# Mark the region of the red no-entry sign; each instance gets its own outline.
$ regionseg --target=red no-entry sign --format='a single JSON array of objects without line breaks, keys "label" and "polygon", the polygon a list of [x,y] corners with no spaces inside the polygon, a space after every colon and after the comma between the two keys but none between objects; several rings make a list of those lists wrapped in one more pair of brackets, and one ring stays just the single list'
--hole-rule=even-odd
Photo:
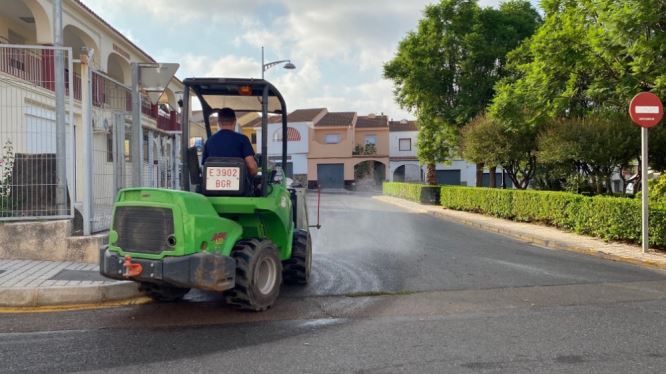
[{"label": "red no-entry sign", "polygon": [[647,92],[643,92],[636,95],[631,101],[629,111],[632,121],[639,126],[649,128],[656,126],[662,119],[664,114],[664,111],[662,103],[659,97],[652,93]]}]

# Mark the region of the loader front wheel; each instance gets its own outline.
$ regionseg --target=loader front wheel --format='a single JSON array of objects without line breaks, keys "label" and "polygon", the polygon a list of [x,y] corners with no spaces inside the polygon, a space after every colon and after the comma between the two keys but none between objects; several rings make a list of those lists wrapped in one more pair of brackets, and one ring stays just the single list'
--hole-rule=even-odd
[{"label": "loader front wheel", "polygon": [[277,249],[271,241],[266,239],[251,239],[238,242],[230,254],[236,261],[236,270],[235,287],[225,293],[225,299],[228,304],[238,309],[257,311],[263,311],[271,307],[278,297],[282,280],[282,264],[279,259]]}]

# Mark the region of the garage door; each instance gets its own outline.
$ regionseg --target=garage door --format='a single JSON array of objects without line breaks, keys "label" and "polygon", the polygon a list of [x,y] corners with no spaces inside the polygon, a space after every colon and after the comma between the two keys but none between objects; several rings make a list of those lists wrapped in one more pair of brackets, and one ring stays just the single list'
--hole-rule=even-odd
[{"label": "garage door", "polygon": [[318,182],[321,188],[344,188],[344,164],[318,164],[317,167]]},{"label": "garage door", "polygon": [[441,185],[461,185],[461,170],[436,170],[437,183]]}]

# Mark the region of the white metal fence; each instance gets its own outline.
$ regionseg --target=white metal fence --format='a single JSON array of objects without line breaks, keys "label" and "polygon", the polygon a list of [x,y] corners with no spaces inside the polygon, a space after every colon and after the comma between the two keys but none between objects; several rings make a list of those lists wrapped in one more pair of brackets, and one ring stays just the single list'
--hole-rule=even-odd
[{"label": "white metal fence", "polygon": [[[74,81],[72,54],[71,48],[1,45],[0,50],[0,221],[57,218],[68,218],[73,216],[73,199],[75,195],[74,178],[74,154],[75,134],[73,125],[72,94],[77,95],[77,87]],[[64,54],[66,70],[65,74],[66,88],[65,112],[66,116],[66,152],[56,152],[55,70],[55,54],[58,49]],[[66,167],[68,184],[65,200],[57,201],[57,185],[56,164],[64,158]]]},{"label": "white metal fence", "polygon": [[[176,124],[176,116],[144,100],[142,107],[144,132],[144,150],[141,181],[133,181],[132,138],[131,94],[129,88],[100,72],[92,71],[88,78],[81,79],[81,66],[73,64],[71,49],[65,47],[67,69],[66,76],[67,150],[64,155],[57,154],[55,147],[54,47],[0,45],[0,221],[54,218],[72,218],[75,206],[81,213],[84,221],[90,222],[91,233],[108,230],[111,224],[112,208],[118,189],[134,186],[176,188],[178,180],[176,176],[179,138],[173,131]],[[67,183],[67,210],[64,215],[55,202],[55,164],[58,157],[66,157]],[[82,82],[87,83],[91,94],[83,98]],[[90,209],[85,209],[86,191],[90,191]],[[84,124],[86,110],[90,110],[90,124]],[[87,125],[92,131],[82,131]]]},{"label": "white metal fence", "polygon": [[[93,232],[108,230],[111,223],[113,203],[118,190],[125,187],[136,186],[168,188],[174,187],[171,169],[176,155],[172,152],[175,135],[153,128],[144,126],[143,137],[143,145],[142,180],[137,184],[133,179],[132,131],[131,100],[130,88],[98,72],[94,72],[93,76],[92,153],[92,210],[91,223]],[[159,109],[144,102],[142,109],[147,122],[159,120]]]}]

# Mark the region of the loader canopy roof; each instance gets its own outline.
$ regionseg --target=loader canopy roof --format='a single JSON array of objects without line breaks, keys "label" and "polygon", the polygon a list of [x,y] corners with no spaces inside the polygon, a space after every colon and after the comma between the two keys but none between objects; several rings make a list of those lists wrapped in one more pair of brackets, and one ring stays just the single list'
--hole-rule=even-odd
[{"label": "loader canopy roof", "polygon": [[228,107],[237,111],[258,112],[262,112],[262,101],[264,88],[268,89],[267,113],[283,114],[286,106],[283,99],[279,91],[270,83],[264,80],[258,79],[222,78],[187,78],[183,83],[187,86],[189,86],[201,102],[204,113],[211,113],[216,110]]}]

